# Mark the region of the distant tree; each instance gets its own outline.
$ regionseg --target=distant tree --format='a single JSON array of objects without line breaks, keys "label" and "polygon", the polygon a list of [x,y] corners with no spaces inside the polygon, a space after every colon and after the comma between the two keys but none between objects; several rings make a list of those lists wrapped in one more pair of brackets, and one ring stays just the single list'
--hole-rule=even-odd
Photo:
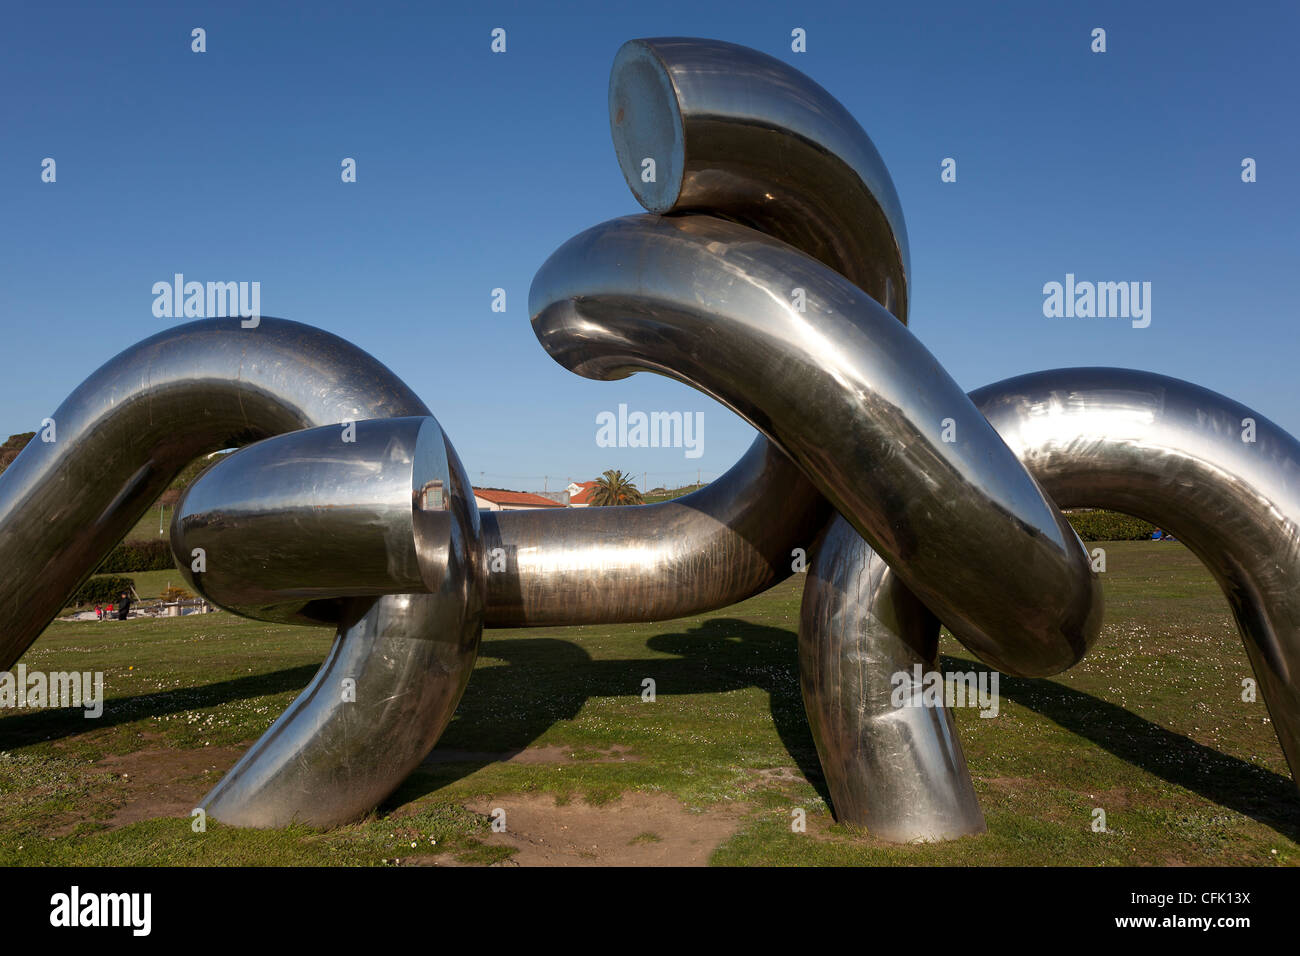
[{"label": "distant tree", "polygon": [[27,432],[10,436],[0,447],[0,472],[1,474],[23,449],[31,439],[35,437],[35,432]]},{"label": "distant tree", "polygon": [[594,506],[611,506],[638,505],[643,503],[642,495],[633,482],[619,470],[607,470],[596,482],[592,492],[590,503]]}]

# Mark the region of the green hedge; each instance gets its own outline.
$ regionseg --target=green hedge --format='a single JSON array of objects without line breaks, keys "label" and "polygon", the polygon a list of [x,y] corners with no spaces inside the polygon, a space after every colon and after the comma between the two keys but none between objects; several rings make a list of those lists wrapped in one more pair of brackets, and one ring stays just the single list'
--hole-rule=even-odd
[{"label": "green hedge", "polygon": [[134,586],[133,578],[118,576],[102,576],[89,578],[68,601],[68,606],[79,606],[100,603],[116,603],[121,593],[126,592],[129,596]]},{"label": "green hedge", "polygon": [[139,572],[144,571],[171,570],[175,567],[168,541],[159,539],[155,540],[124,542],[115,547],[100,565],[96,573]]},{"label": "green hedge", "polygon": [[1102,510],[1092,510],[1075,512],[1066,514],[1067,519],[1083,541],[1149,540],[1156,526],[1126,514]]}]

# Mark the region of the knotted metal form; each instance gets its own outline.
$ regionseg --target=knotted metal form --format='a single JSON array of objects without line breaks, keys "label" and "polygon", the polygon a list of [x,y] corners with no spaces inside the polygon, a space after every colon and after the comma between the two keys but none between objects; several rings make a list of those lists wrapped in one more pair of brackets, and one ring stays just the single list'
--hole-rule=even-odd
[{"label": "knotted metal form", "polygon": [[[214,818],[238,825],[341,824],[375,807],[422,760],[451,718],[472,669],[482,628],[650,621],[693,615],[741,601],[792,574],[796,548],[809,555],[798,644],[804,700],[837,818],[894,841],[953,838],[985,828],[951,718],[942,706],[896,707],[897,676],[936,668],[940,621],[981,660],[1005,673],[1045,677],[1077,664],[1100,634],[1100,582],[1059,507],[1094,506],[1126,511],[1172,530],[1207,564],[1227,595],[1294,777],[1300,759],[1300,443],[1232,400],[1172,378],[1121,369],[1064,369],[1014,378],[966,395],[906,326],[910,283],[907,236],[889,172],[864,130],[826,91],[784,63],[740,46],[697,39],[632,40],[618,52],[610,81],[610,120],[618,162],[647,214],[612,220],[570,239],[536,273],[529,304],[541,346],[563,366],[589,378],[618,379],[643,369],[673,377],[715,397],[762,433],[736,466],[704,490],[668,503],[639,507],[478,513],[464,468],[429,410],[387,368],[335,336],[284,320],[207,320],[165,331],[124,352],[89,379],[57,410],[58,442],[32,442],[0,479],[0,667],[10,667],[179,470],[200,454],[257,439],[200,475],[177,508],[170,539],[179,568],[210,602],[251,618],[338,626],[332,651],[311,684],[203,801]],[[1242,441],[1243,420],[1254,420],[1253,441]]]}]

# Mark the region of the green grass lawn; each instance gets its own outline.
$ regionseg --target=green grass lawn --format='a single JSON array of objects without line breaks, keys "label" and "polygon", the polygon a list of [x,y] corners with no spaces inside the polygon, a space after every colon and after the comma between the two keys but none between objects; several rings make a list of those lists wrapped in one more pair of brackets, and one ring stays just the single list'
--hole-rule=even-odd
[{"label": "green grass lawn", "polygon": [[[129,577],[134,583],[136,591],[141,601],[151,602],[159,598],[165,588],[170,586],[182,588],[192,595],[184,578],[178,570],[173,569],[168,571],[119,572],[106,575],[98,575],[93,577]],[[64,609],[60,616],[93,609],[93,603],[82,606],[73,606]],[[52,637],[53,629],[46,633]]]},{"label": "green grass lawn", "polygon": [[[171,522],[174,510],[173,506],[161,505],[156,504],[142,517],[123,538],[124,541],[145,541],[158,539],[169,540]],[[162,513],[162,534],[159,533],[159,525],[160,509]]]},{"label": "green grass lawn", "polygon": [[[102,624],[54,623],[23,659],[30,669],[104,671],[108,701],[99,721],[69,711],[7,712],[0,720],[0,864],[278,864],[491,863],[525,852],[489,831],[489,809],[540,806],[569,832],[622,816],[625,832],[614,847],[605,829],[588,854],[608,861],[660,850],[696,825],[718,833],[702,855],[715,864],[1139,864],[1293,865],[1300,861],[1300,803],[1263,704],[1241,701],[1241,681],[1252,674],[1223,597],[1196,560],[1180,544],[1107,543],[1107,622],[1102,643],[1084,663],[1054,680],[1001,679],[1001,713],[993,720],[962,709],[955,716],[989,829],[985,835],[939,844],[894,847],[832,822],[799,694],[795,637],[802,580],[791,580],[743,604],[700,617],[656,624],[486,632],[479,661],[458,712],[435,752],[378,811],[362,822],[330,831],[247,831],[210,823],[206,833],[191,832],[188,810],[304,686],[329,647],[331,632],[251,622],[226,614]],[[944,635],[944,669],[980,668],[962,646]],[[677,809],[678,817],[638,818],[648,801]],[[791,832],[791,812],[806,810],[807,832]],[[1093,808],[1106,810],[1107,832],[1092,832]],[[641,701],[641,681],[656,680],[657,701]]]}]

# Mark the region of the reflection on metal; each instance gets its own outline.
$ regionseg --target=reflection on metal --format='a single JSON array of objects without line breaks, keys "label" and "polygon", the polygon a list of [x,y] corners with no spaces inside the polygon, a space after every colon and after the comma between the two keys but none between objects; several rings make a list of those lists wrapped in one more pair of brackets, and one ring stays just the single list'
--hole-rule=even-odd
[{"label": "reflection on metal", "polygon": [[800,678],[808,716],[836,818],[863,827],[880,839],[898,842],[954,838],[984,831],[984,821],[949,710],[942,706],[898,707],[894,692],[900,675],[908,680],[908,696],[922,688],[912,686],[914,670],[936,671],[939,622],[842,516],[835,516],[817,546],[804,589],[799,636]]},{"label": "reflection on metal", "polygon": [[737,603],[792,575],[791,549],[830,515],[830,507],[789,460],[761,436],[727,473],[698,492],[659,504],[635,507],[483,512],[484,552],[501,549],[505,569],[487,575],[487,627],[640,622],[686,617]]},{"label": "reflection on metal", "polygon": [[970,396],[1045,491],[1063,507],[1088,506],[1112,509],[1135,515],[1171,531],[1199,557],[1219,583],[1232,610],[1294,780],[1300,780],[1300,542],[1300,442],[1258,413],[1221,395],[1177,379],[1134,370],[1083,368],[1033,373],[986,386]]},{"label": "reflection on metal", "polygon": [[[54,413],[56,442],[32,441],[0,477],[0,653],[0,668],[11,667],[80,585],[186,464],[202,454],[284,432],[330,423],[429,415],[428,409],[396,376],[369,355],[333,335],[292,322],[264,317],[256,330],[241,329],[239,319],[201,321],[164,331],[121,353],[86,380]],[[350,820],[372,808],[420,762],[453,712],[473,664],[483,614],[477,516],[462,467],[448,447],[449,466],[459,491],[452,498],[455,564],[438,592],[355,598],[331,622],[340,626],[333,650],[314,680],[208,797],[205,805],[217,819],[236,824],[277,825],[295,818],[324,826]],[[284,534],[263,557],[268,581],[286,572],[272,569],[280,553],[309,557],[312,549]],[[204,555],[211,574],[227,560],[248,562],[247,540],[231,552]],[[356,682],[356,701],[346,701],[340,687],[345,676]],[[178,554],[179,567],[192,568],[195,556]],[[311,565],[313,574],[329,575],[329,568]]]},{"label": "reflection on metal", "polygon": [[225,609],[260,620],[337,626],[334,648],[309,686],[204,800],[214,819],[241,825],[338,824],[362,815],[389,795],[435,743],[454,711],[473,666],[482,628],[666,620],[740,602],[792,574],[796,548],[810,554],[798,642],[804,701],[837,818],[894,841],[956,838],[985,828],[951,716],[942,705],[901,708],[894,692],[918,671],[935,671],[940,621],[989,666],[1030,677],[1057,673],[1078,662],[1099,636],[1102,604],[1090,558],[1058,507],[1115,507],[1172,529],[1206,562],[1228,595],[1293,775],[1300,759],[1300,444],[1249,409],[1189,384],[1137,371],[1082,369],[1030,374],[965,395],[906,327],[910,276],[905,225],[891,178],[866,133],[827,92],[778,60],[716,40],[633,40],[617,54],[609,88],[614,151],[636,198],[653,214],[615,219],[572,238],[539,269],[529,298],[534,330],[547,353],[579,375],[614,380],[644,369],[676,378],[727,404],[762,434],[724,477],[693,495],[651,507],[478,513],[464,468],[430,411],[380,363],[334,336],[275,318],[244,330],[236,318],[183,325],[132,347],[93,375],[56,411],[57,442],[32,442],[0,479],[0,667],[12,666],[78,586],[184,465],[203,453],[241,444],[192,483],[175,512],[171,541],[176,562],[194,589]]},{"label": "reflection on metal", "polygon": [[[777,59],[736,44],[690,38],[667,38],[626,42],[615,58],[609,86],[610,125],[620,169],[638,201],[652,214],[701,211],[746,224],[791,245],[837,270],[906,323],[910,261],[902,210],[892,180],[874,144],[849,112],[817,83]],[[646,182],[644,160],[656,160],[654,181]]]},{"label": "reflection on metal", "polygon": [[[191,588],[199,588],[217,605],[256,619],[306,624],[339,623],[351,598],[439,590],[449,562],[453,497],[441,496],[437,509],[426,508],[428,485],[442,488],[462,486],[451,473],[454,458],[436,421],[428,416],[364,421],[292,432],[243,448],[193,482],[174,517],[170,547]],[[197,548],[206,556],[200,573],[188,558]]]},{"label": "reflection on metal", "polygon": [[[1057,673],[1077,662],[1100,631],[1101,588],[1079,539],[978,410],[922,344],[873,299],[818,261],[752,229],[708,216],[646,216],[614,220],[580,234],[555,252],[535,276],[530,302],[535,332],[544,348],[562,365],[589,378],[621,378],[638,369],[661,371],[697,386],[748,420],[794,460],[836,508],[957,636],[1001,670],[1035,676]],[[804,289],[804,311],[791,304],[788,289]],[[955,430],[958,441],[944,441],[945,429]]]}]

